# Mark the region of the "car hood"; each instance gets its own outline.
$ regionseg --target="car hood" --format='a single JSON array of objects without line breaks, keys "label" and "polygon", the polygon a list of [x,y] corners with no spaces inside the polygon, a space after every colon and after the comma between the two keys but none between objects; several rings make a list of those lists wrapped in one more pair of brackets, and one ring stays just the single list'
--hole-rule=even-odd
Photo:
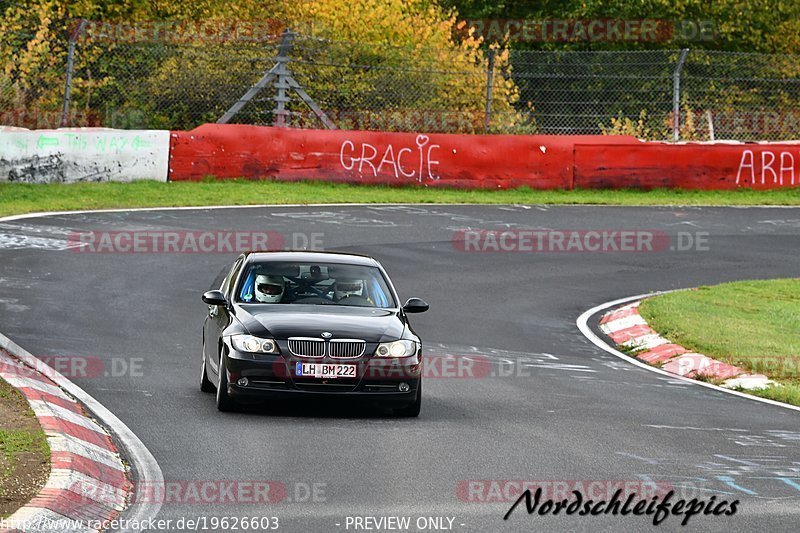
[{"label": "car hood", "polygon": [[334,338],[362,339],[368,342],[385,342],[400,339],[406,327],[398,312],[388,310],[362,307],[311,305],[302,305],[246,304],[238,306],[237,318],[241,321],[250,334],[263,337],[272,337],[279,340],[284,340],[290,337],[309,337],[320,338],[321,332],[331,332]]}]

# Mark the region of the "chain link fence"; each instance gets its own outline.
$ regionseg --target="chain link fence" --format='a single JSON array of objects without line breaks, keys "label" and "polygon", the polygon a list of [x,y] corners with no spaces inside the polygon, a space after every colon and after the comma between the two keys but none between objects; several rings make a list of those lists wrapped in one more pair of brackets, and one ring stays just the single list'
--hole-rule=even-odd
[{"label": "chain link fence", "polygon": [[[456,45],[443,49],[326,40],[304,35],[265,31],[251,39],[120,39],[118,35],[88,34],[85,27],[72,25],[64,37],[49,44],[47,58],[22,68],[5,68],[6,75],[0,80],[0,121],[2,125],[35,128],[73,126],[186,129],[222,119],[234,123],[322,128],[469,133],[605,134],[622,133],[656,140],[800,140],[800,61],[799,57],[692,50],[617,51],[612,52],[469,50]],[[5,36],[6,49],[24,51],[30,35]]]},{"label": "chain link fence", "polygon": [[722,52],[699,50],[657,50],[653,51],[575,52],[517,52],[512,54],[512,77],[519,87],[522,101],[533,106],[538,132],[554,134],[630,133],[641,138],[661,140],[783,140],[800,139],[800,57]]}]

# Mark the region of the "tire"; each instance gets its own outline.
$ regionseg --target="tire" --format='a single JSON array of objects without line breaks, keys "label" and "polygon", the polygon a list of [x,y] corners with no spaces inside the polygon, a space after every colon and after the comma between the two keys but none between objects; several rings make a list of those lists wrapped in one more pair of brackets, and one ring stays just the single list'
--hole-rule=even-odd
[{"label": "tire", "polygon": [[200,390],[205,393],[210,393],[215,392],[216,388],[212,382],[208,378],[206,365],[205,354],[203,353],[202,367],[201,371]]},{"label": "tire", "polygon": [[220,360],[219,373],[219,382],[216,393],[216,404],[219,411],[224,412],[232,412],[236,411],[238,406],[228,393],[227,371],[224,366],[224,356],[222,356]]},{"label": "tire", "polygon": [[394,415],[399,417],[410,418],[418,417],[421,411],[422,391],[422,380],[420,380],[417,390],[416,398],[414,402],[406,406],[399,408],[393,410]]}]

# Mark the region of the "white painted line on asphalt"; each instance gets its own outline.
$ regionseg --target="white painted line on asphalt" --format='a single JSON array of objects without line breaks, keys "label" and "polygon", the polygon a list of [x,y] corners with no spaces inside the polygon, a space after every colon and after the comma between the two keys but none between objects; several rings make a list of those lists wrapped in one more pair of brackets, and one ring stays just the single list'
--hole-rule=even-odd
[{"label": "white painted line on asphalt", "polygon": [[[457,203],[436,204],[426,203],[314,203],[233,205],[185,206],[172,206],[84,210],[37,212],[1,217],[0,222],[19,220],[34,218],[75,214],[90,214],[163,211],[206,210],[235,209],[317,207],[369,207],[392,206],[417,206],[428,207],[432,205],[478,207],[499,207],[518,204],[491,204]],[[679,208],[715,208],[748,209],[800,209],[798,205],[700,205],[672,205],[668,204],[640,205],[584,204],[529,204],[533,206],[560,207],[589,207],[593,208],[648,207]]]},{"label": "white painted line on asphalt", "polygon": [[558,370],[574,371],[581,372],[596,373],[596,370],[591,369],[588,367],[581,365],[566,364],[552,363],[523,363],[523,366],[528,367]]},{"label": "white painted line on asphalt", "polygon": [[[38,212],[7,216],[0,218],[0,222],[20,220],[34,218],[80,214],[91,214],[163,211],[208,210],[237,209],[280,208],[317,207],[364,207],[387,206],[416,206],[431,207],[431,203],[350,203],[313,203],[309,204],[270,204],[236,205],[188,206],[175,206],[107,209],[62,211]],[[487,207],[487,204],[459,204],[437,204],[435,205],[460,206],[470,206]]]},{"label": "white painted line on asphalt", "polygon": [[[748,429],[736,428],[725,428],[703,427],[683,426],[661,425],[656,425],[646,424],[645,427],[651,427],[657,429],[670,429],[685,430],[708,431],[715,431],[734,432],[745,433],[750,431]],[[739,460],[735,459],[731,459],[733,458],[729,459],[735,462]]]},{"label": "white painted line on asphalt", "polygon": [[[97,400],[57,371],[21,347],[0,332],[0,347],[7,351],[50,379],[60,387],[85,405],[105,427],[111,430],[117,438],[136,473],[136,485],[147,487],[163,487],[163,474],[156,460],[147,448],[133,432],[115,415]],[[161,507],[161,503],[156,501],[151,503],[134,503],[124,514],[124,518],[130,521],[146,522],[156,517]]]},{"label": "white painted line on asphalt", "polygon": [[607,344],[594,333],[588,325],[589,319],[600,312],[618,305],[645,298],[675,291],[661,291],[647,294],[643,294],[619,299],[601,304],[590,309],[581,314],[576,320],[577,327],[586,338],[596,346],[606,352],[626,361],[631,364],[672,379],[711,389],[728,394],[747,399],[800,412],[800,407],[764,398],[759,397],[700,381],[675,375],[626,355]]}]

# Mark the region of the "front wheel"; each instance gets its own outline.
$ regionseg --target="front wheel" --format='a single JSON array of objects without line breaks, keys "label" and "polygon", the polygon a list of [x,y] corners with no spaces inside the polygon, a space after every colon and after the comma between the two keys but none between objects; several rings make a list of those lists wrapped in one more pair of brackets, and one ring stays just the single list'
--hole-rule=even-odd
[{"label": "front wheel", "polygon": [[422,380],[418,383],[416,398],[414,402],[406,406],[399,408],[393,410],[394,415],[400,417],[418,417],[421,411],[422,391]]},{"label": "front wheel", "polygon": [[224,412],[231,412],[236,410],[237,406],[234,400],[229,396],[228,389],[227,372],[225,366],[224,355],[220,358],[219,373],[219,382],[217,387],[216,404],[219,411]]}]

